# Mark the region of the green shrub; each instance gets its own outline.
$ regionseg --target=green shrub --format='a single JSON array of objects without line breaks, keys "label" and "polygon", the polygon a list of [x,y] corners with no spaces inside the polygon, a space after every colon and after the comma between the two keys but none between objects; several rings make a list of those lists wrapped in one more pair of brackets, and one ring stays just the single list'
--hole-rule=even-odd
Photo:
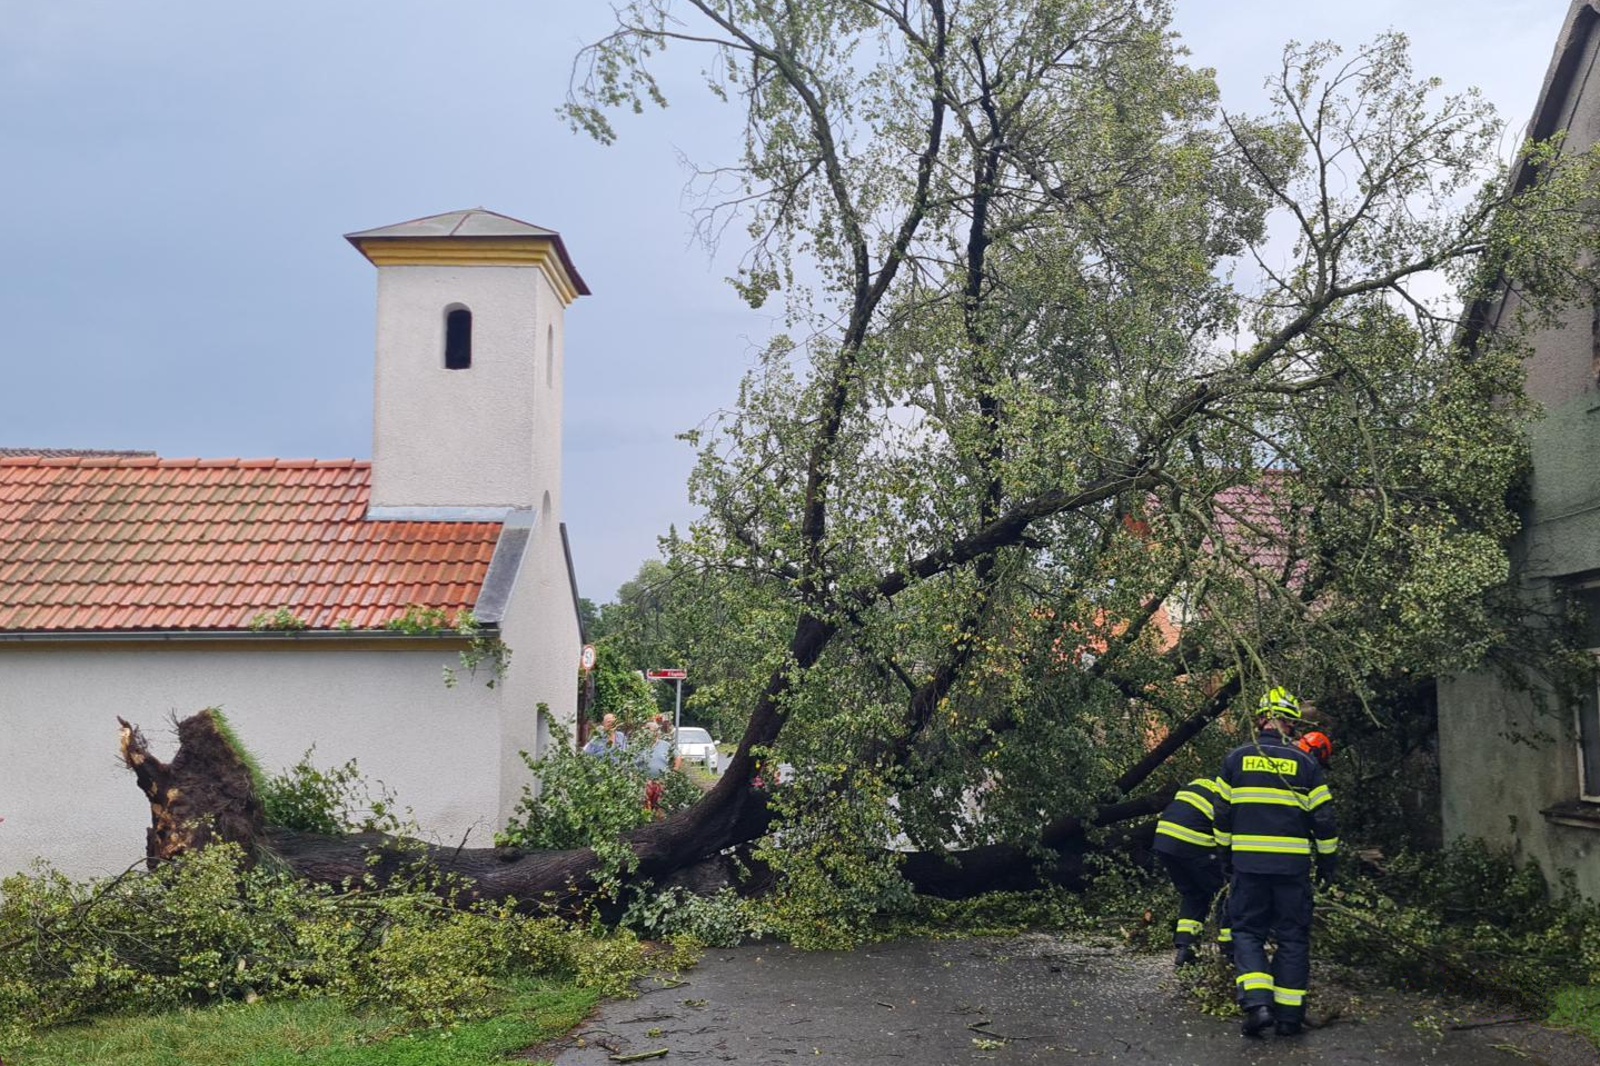
[{"label": "green shrub", "polygon": [[1549,1019],[1551,1024],[1582,1033],[1595,1043],[1600,1046],[1600,987],[1569,986],[1560,990],[1555,997],[1555,1004]]},{"label": "green shrub", "polygon": [[536,760],[522,752],[523,759],[540,782],[538,791],[527,787],[508,825],[496,837],[496,844],[533,850],[552,850],[609,845],[629,831],[650,823],[654,818],[691,805],[704,794],[688,775],[674,770],[661,776],[658,806],[653,810],[647,806],[647,792],[652,780],[632,757],[615,759],[581,754],[562,737],[545,757]]},{"label": "green shrub", "polygon": [[404,895],[380,901],[382,933],[369,951],[353,954],[333,985],[336,992],[350,1003],[392,1010],[414,1024],[439,1028],[490,1015],[494,1009],[492,993],[516,974],[576,973],[585,939],[559,920],[531,918],[517,914],[510,904],[460,910],[426,896]]},{"label": "green shrub", "polygon": [[614,936],[574,941],[573,961],[578,987],[597,991],[606,997],[633,995],[635,983],[648,972],[645,945],[629,930],[619,930]]},{"label": "green shrub", "polygon": [[1318,953],[1374,969],[1401,988],[1428,988],[1499,997],[1538,1010],[1549,1010],[1556,991],[1564,986],[1600,984],[1600,904],[1581,900],[1568,882],[1551,891],[1535,865],[1518,866],[1507,856],[1478,843],[1460,843],[1436,853],[1404,854],[1392,860],[1381,875],[1349,878],[1342,887],[1318,900]]},{"label": "green shrub", "polygon": [[263,780],[259,789],[268,826],[329,835],[337,835],[353,830],[394,832],[399,825],[395,800],[380,783],[376,797],[352,758],[341,766],[320,770],[312,762],[315,746],[305,752],[298,764]]},{"label": "green shrub", "polygon": [[1118,851],[1109,850],[1087,856],[1086,865],[1089,884],[1083,896],[1085,917],[1093,926],[1114,934],[1137,950],[1159,951],[1171,948],[1178,899],[1165,872],[1140,866]]},{"label": "green shrub", "polygon": [[134,873],[97,883],[77,884],[50,870],[8,878],[0,887],[0,1016],[10,1021],[12,1033],[72,1021],[96,1012],[164,1009],[299,987],[306,976],[326,969],[325,961],[306,954],[301,934],[333,920],[336,906],[330,892],[297,885],[263,869],[244,870],[238,848],[220,844],[151,873]]},{"label": "green shrub", "polygon": [[450,887],[421,866],[386,884],[362,883],[343,891],[308,885],[266,864],[250,867],[232,845],[217,845],[149,872],[139,871],[96,882],[76,883],[47,868],[0,883],[0,1056],[24,1044],[32,1032],[101,1014],[150,1012],[267,996],[329,993],[354,1006],[383,1009],[411,1026],[448,1027],[493,1012],[497,992],[519,977],[553,975],[613,994],[624,993],[646,969],[645,947],[630,933],[599,940],[558,919],[517,914],[512,905],[453,907]]}]

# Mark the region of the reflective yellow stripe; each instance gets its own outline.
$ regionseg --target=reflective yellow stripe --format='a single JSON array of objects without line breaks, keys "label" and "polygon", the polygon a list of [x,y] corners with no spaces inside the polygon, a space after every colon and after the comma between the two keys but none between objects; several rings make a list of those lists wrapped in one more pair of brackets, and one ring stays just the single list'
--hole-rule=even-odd
[{"label": "reflective yellow stripe", "polygon": [[1214,837],[1174,823],[1163,820],[1159,822],[1156,831],[1157,835],[1165,835],[1201,847],[1210,848],[1215,846]]},{"label": "reflective yellow stripe", "polygon": [[1218,778],[1216,780],[1217,792],[1223,799],[1231,801],[1232,793],[1232,786],[1225,780]]},{"label": "reflective yellow stripe", "polygon": [[1273,991],[1275,1003],[1286,1006],[1302,1006],[1306,995],[1308,991],[1301,989],[1291,989],[1274,986]]},{"label": "reflective yellow stripe", "polygon": [[1305,838],[1255,835],[1235,834],[1232,838],[1231,848],[1237,852],[1251,852],[1311,855],[1312,850],[1311,841]]},{"label": "reflective yellow stripe", "polygon": [[1212,803],[1196,793],[1189,791],[1179,791],[1175,798],[1188,804],[1202,813],[1208,821],[1214,820],[1215,812]]},{"label": "reflective yellow stripe", "polygon": [[1231,943],[1233,939],[1233,934],[1231,928],[1224,927],[1219,929],[1217,937],[1218,943]]},{"label": "reflective yellow stripe", "polygon": [[1325,803],[1332,801],[1331,793],[1326,785],[1320,785],[1310,790],[1306,797],[1308,810],[1313,810]]},{"label": "reflective yellow stripe", "polygon": [[1176,921],[1176,932],[1180,933],[1199,934],[1203,929],[1203,922],[1199,920],[1181,918]]},{"label": "reflective yellow stripe", "polygon": [[1280,805],[1308,809],[1309,807],[1304,796],[1289,789],[1260,786],[1242,786],[1235,789],[1232,802],[1236,805],[1242,806],[1252,804]]},{"label": "reflective yellow stripe", "polygon": [[1231,846],[1232,834],[1219,829],[1213,830],[1213,838],[1217,846],[1223,847],[1227,847]]},{"label": "reflective yellow stripe", "polygon": [[1197,779],[1189,785],[1204,788],[1216,794],[1223,795],[1219,782],[1215,779]]},{"label": "reflective yellow stripe", "polygon": [[1236,983],[1245,991],[1268,990],[1273,989],[1273,980],[1271,974],[1258,972],[1240,974],[1236,979]]},{"label": "reflective yellow stripe", "polygon": [[1316,842],[1316,847],[1317,853],[1323,855],[1332,854],[1336,852],[1339,844],[1338,838],[1332,838],[1324,840],[1319,838]]}]

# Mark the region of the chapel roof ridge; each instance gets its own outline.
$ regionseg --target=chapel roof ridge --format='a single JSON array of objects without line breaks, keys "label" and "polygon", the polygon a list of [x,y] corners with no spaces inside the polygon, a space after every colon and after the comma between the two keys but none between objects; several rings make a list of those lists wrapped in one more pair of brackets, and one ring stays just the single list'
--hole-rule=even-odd
[{"label": "chapel roof ridge", "polygon": [[350,458],[328,459],[298,458],[241,458],[161,457],[152,453],[59,455],[15,454],[8,451],[0,451],[0,465],[11,466],[163,468],[172,469],[217,469],[226,468],[249,469],[319,469],[323,468],[356,469],[370,468],[372,460]]},{"label": "chapel roof ridge", "polygon": [[471,236],[508,237],[529,236],[560,237],[556,231],[479,206],[425,216],[379,227],[347,234],[346,239],[398,237],[467,237]]}]

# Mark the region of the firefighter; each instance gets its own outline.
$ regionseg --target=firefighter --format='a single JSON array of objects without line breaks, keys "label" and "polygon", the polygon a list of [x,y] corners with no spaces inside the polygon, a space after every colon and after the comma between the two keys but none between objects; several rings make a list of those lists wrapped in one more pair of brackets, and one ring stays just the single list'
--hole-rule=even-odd
[{"label": "firefighter", "polygon": [[[1197,961],[1195,946],[1204,928],[1205,921],[1226,882],[1221,855],[1214,834],[1215,802],[1221,790],[1214,778],[1199,778],[1183,786],[1164,810],[1157,824],[1153,849],[1165,867],[1180,897],[1180,904],[1174,933],[1175,967],[1181,967]],[[1226,919],[1219,914],[1219,943],[1225,955],[1232,952],[1231,935]]]},{"label": "firefighter", "polygon": [[[1282,687],[1273,687],[1261,698],[1256,713],[1256,736],[1227,755],[1219,778],[1214,837],[1226,851],[1233,872],[1229,904],[1244,1035],[1255,1038],[1274,1026],[1278,1035],[1289,1036],[1301,1033],[1309,978],[1313,865],[1320,883],[1333,877],[1338,841],[1332,801],[1319,760],[1293,744],[1295,727],[1303,718],[1299,699]],[[1269,964],[1266,948],[1269,937],[1278,947]]]},{"label": "firefighter", "polygon": [[1297,743],[1298,747],[1317,759],[1322,768],[1326,771],[1330,764],[1333,751],[1333,746],[1331,740],[1325,733],[1318,731],[1312,731],[1301,737]]}]

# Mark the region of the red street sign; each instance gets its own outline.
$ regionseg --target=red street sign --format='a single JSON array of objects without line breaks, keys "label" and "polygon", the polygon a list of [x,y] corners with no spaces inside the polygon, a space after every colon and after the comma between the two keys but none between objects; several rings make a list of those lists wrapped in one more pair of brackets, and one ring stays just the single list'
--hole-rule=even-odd
[{"label": "red street sign", "polygon": [[646,676],[648,680],[685,680],[688,672],[684,669],[656,669],[647,671]]}]

